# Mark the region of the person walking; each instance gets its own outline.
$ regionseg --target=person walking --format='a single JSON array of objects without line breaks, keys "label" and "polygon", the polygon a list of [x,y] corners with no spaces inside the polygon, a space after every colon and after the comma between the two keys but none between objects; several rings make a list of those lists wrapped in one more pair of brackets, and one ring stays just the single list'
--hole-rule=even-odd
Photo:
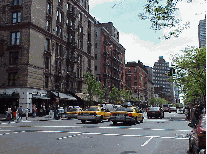
[{"label": "person walking", "polygon": [[22,118],[23,110],[21,105],[20,108],[18,110],[19,118],[21,122],[22,120]]},{"label": "person walking", "polygon": [[16,120],[16,114],[17,110],[15,105],[12,110],[13,118],[11,119]]}]

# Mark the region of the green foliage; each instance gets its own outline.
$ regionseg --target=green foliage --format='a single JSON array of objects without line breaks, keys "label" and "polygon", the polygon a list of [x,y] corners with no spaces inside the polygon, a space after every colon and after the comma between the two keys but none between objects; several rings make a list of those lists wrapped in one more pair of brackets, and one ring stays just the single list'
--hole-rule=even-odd
[{"label": "green foliage", "polygon": [[149,102],[149,105],[153,105],[152,106],[156,104],[160,105],[164,104],[168,104],[168,101],[163,98],[159,98],[161,97],[157,98],[151,98]]},{"label": "green foliage", "polygon": [[166,1],[158,0],[147,0],[146,4],[144,7],[145,13],[141,13],[137,16],[142,20],[148,20],[152,23],[151,28],[154,30],[160,30],[167,27],[167,28],[171,28],[176,27],[176,29],[175,30],[171,30],[168,35],[165,35],[164,38],[167,39],[171,38],[172,36],[177,37],[178,37],[181,32],[182,34],[182,31],[188,27],[189,27],[189,22],[183,25],[180,24],[181,20],[177,18],[176,11],[178,10],[177,5],[177,3],[181,0],[164,0]]},{"label": "green foliage", "polygon": [[117,88],[114,86],[113,86],[111,91],[109,93],[109,99],[110,99],[112,103],[117,104],[117,102],[121,101],[121,95],[122,97],[121,91],[117,90],[119,89]]},{"label": "green foliage", "polygon": [[205,102],[206,94],[206,48],[200,48],[202,49],[196,48],[192,48],[190,49],[186,49],[183,51],[183,55],[175,55],[173,58],[174,64],[175,62],[175,67],[177,74],[176,78],[174,80],[177,86],[181,87],[181,91],[184,95],[185,102],[192,102],[196,100],[200,100],[204,102]]},{"label": "green foliage", "polygon": [[97,81],[99,82],[96,81],[95,77],[88,72],[84,74],[84,82],[87,86],[87,89],[86,89],[89,95],[88,94],[88,98],[91,104],[92,104],[93,97],[96,96],[98,97],[100,102],[103,103],[104,101],[104,95],[106,90],[103,86],[101,82]]},{"label": "green foliage", "polygon": [[131,100],[131,90],[127,90],[125,89],[121,91],[121,95],[122,97],[125,101],[126,102]]}]

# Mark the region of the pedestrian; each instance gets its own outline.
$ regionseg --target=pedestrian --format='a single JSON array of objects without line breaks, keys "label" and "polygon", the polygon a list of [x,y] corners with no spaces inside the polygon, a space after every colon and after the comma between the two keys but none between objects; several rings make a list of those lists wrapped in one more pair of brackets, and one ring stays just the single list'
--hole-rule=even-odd
[{"label": "pedestrian", "polygon": [[12,110],[13,118],[11,119],[16,120],[16,114],[17,110],[15,105]]},{"label": "pedestrian", "polygon": [[22,106],[20,106],[19,110],[18,108],[19,119],[22,120],[22,116],[23,112]]},{"label": "pedestrian", "polygon": [[18,114],[19,107],[17,107],[16,114],[16,120],[19,121],[19,115],[18,117],[19,113]]}]

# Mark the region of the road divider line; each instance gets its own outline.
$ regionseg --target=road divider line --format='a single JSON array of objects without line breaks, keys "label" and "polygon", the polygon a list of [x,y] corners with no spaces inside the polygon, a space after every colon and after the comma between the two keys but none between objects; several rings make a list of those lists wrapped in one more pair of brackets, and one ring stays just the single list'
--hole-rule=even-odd
[{"label": "road divider line", "polygon": [[152,137],[143,144],[140,146],[144,146],[148,144],[154,137]]},{"label": "road divider line", "polygon": [[[123,126],[117,127],[107,127],[91,126],[0,126],[0,127],[5,128],[26,127],[45,128],[93,128],[108,129],[123,129],[138,130],[145,130],[160,131],[180,131],[187,132],[192,130],[183,130],[167,129],[162,129],[146,128],[140,128],[124,127]],[[0,131],[4,131],[2,130],[0,130]]]}]

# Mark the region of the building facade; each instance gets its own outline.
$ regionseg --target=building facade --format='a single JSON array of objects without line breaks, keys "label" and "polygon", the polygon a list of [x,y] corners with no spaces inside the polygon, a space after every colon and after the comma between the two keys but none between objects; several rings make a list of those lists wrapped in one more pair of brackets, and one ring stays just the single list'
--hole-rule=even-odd
[{"label": "building facade", "polygon": [[89,13],[89,9],[88,0],[80,1],[69,0],[67,1],[59,0],[55,1],[49,0],[44,1],[38,0],[34,1],[30,0],[9,0],[0,2],[0,10],[2,17],[0,20],[0,68],[1,72],[0,87],[0,92],[6,93],[9,89],[10,93],[19,93],[19,105],[21,105],[25,108],[27,107],[31,108],[32,102],[32,94],[38,93],[43,95],[49,91],[56,91],[62,93],[76,93],[81,92],[83,85],[83,74],[88,71],[94,74],[94,18]]},{"label": "building facade", "polygon": [[146,66],[147,71],[148,69],[147,79],[148,77],[147,88],[147,93],[148,97],[147,95],[148,101],[151,101],[149,100],[155,97],[154,94],[154,90],[153,75],[153,71],[152,67]]},{"label": "building facade", "polygon": [[109,91],[110,91],[113,86],[114,86],[120,90],[124,88],[124,84],[125,80],[124,75],[125,52],[125,48],[119,43],[119,34],[118,30],[114,27],[112,22],[106,23],[101,23],[97,22],[95,25],[95,42],[94,63],[95,67],[94,72],[94,74],[97,80],[99,80],[104,86],[108,88],[108,91],[106,95],[106,100],[108,97]]},{"label": "building facade", "polygon": [[199,44],[199,48],[207,46],[206,45],[206,17],[205,15],[205,19],[199,21],[198,30],[198,34]]},{"label": "building facade", "polygon": [[144,66],[142,62],[138,61],[138,63],[134,62],[127,62],[127,64],[125,64],[125,75],[126,87],[132,91],[132,97],[135,97],[143,103],[148,101],[148,79],[147,77],[148,71],[145,66]]},{"label": "building facade", "polygon": [[173,86],[171,82],[169,81],[169,77],[166,75],[170,69],[169,64],[169,62],[166,62],[163,57],[164,56],[160,56],[158,61],[154,63],[153,70],[153,81],[155,90],[154,93],[159,95],[159,97],[162,97],[171,102],[173,102],[174,97],[173,94]]}]

